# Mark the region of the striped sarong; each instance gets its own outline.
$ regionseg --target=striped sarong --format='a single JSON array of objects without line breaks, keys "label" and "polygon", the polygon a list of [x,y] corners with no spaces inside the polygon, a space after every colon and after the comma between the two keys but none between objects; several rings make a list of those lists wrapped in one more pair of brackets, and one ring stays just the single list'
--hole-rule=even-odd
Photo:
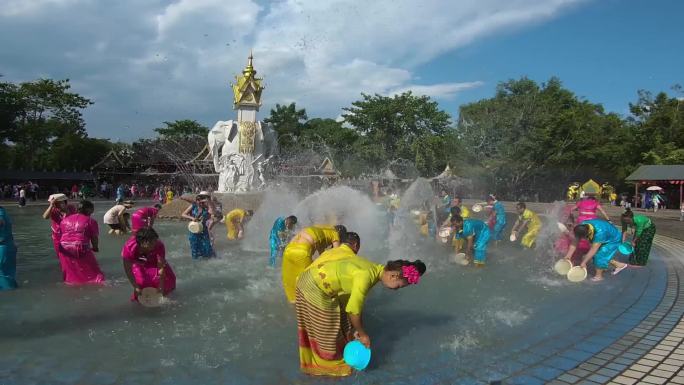
[{"label": "striped sarong", "polygon": [[312,375],[343,376],[351,375],[352,369],[343,361],[343,351],[346,344],[351,330],[351,326],[343,304],[337,296],[330,296],[320,289],[313,278],[311,270],[306,270],[298,278],[296,288],[296,306],[300,363],[300,368],[304,373]]}]

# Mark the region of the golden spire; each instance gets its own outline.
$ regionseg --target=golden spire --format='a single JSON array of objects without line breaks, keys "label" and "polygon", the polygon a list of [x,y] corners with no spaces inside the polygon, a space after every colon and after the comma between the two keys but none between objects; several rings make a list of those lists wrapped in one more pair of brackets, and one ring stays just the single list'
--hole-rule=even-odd
[{"label": "golden spire", "polygon": [[250,49],[247,65],[243,70],[241,76],[236,76],[236,83],[231,85],[234,95],[234,108],[238,108],[241,106],[250,106],[258,108],[261,104],[261,93],[263,89],[262,79],[255,76],[257,72],[253,66],[253,54]]}]

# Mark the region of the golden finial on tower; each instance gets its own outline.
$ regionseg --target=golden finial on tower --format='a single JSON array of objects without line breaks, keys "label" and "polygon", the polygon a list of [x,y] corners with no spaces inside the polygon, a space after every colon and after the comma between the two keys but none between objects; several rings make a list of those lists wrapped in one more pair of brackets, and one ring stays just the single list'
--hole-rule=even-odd
[{"label": "golden finial on tower", "polygon": [[261,104],[261,93],[263,89],[262,79],[255,76],[257,72],[253,66],[253,55],[252,50],[250,50],[247,65],[243,70],[241,76],[236,76],[236,84],[231,84],[234,94],[234,108],[238,108],[241,106],[254,106],[258,108]]}]

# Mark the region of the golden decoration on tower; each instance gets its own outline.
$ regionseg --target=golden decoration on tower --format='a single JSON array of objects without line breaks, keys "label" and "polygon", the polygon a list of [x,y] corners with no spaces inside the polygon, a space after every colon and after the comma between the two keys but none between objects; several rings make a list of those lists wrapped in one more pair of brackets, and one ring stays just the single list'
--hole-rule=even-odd
[{"label": "golden decoration on tower", "polygon": [[255,139],[257,127],[257,123],[248,121],[239,121],[239,152],[243,154],[253,154],[255,147]]},{"label": "golden decoration on tower", "polygon": [[258,109],[261,105],[261,94],[264,88],[262,84],[262,78],[257,78],[256,75],[257,71],[253,68],[253,54],[250,52],[247,65],[243,70],[241,75],[236,77],[236,83],[231,85],[234,95],[234,108],[238,108],[240,106],[252,106]]}]

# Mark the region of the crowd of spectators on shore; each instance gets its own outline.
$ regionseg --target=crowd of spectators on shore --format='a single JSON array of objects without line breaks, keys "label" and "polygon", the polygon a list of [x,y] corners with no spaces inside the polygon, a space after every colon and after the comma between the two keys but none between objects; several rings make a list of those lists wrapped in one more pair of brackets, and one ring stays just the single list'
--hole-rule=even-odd
[{"label": "crowd of spectators on shore", "polygon": [[62,193],[74,200],[98,198],[108,200],[143,199],[153,200],[164,203],[184,194],[196,193],[202,190],[212,190],[205,186],[198,186],[194,188],[186,184],[160,184],[120,183],[114,184],[107,181],[102,181],[97,185],[91,182],[74,182],[57,185],[41,186],[37,183],[32,181],[27,181],[20,183],[9,183],[0,181],[0,200],[10,201],[14,199],[21,207],[28,202],[47,199],[50,194]]}]

